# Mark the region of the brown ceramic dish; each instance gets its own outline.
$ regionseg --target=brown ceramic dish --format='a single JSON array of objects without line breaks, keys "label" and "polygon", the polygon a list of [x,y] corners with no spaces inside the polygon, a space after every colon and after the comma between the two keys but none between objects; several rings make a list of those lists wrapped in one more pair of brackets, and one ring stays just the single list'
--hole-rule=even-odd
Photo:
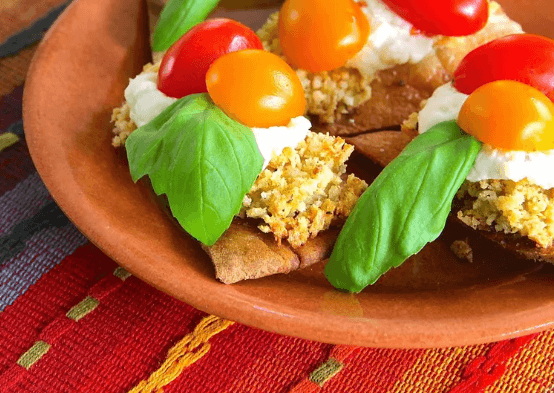
[{"label": "brown ceramic dish", "polygon": [[[128,78],[138,72],[149,57],[146,4],[139,0],[77,0],[67,10],[47,35],[37,52],[27,80],[24,101],[24,120],[29,148],[40,175],[60,206],[88,238],[129,271],[154,286],[202,310],[252,326],[281,333],[325,342],[384,347],[431,347],[473,344],[509,338],[554,327],[554,266],[531,263],[479,244],[475,244],[475,261],[471,264],[458,261],[449,250],[449,241],[462,235],[454,232],[431,244],[400,268],[393,270],[375,285],[356,295],[337,292],[324,280],[322,264],[286,275],[279,275],[232,285],[217,283],[209,260],[196,242],[188,237],[161,208],[147,186],[132,182],[123,156],[110,146],[110,120],[111,108],[120,104]],[[554,4],[547,0],[524,2],[503,0],[508,13],[519,18],[527,30],[548,34],[553,28]]]}]

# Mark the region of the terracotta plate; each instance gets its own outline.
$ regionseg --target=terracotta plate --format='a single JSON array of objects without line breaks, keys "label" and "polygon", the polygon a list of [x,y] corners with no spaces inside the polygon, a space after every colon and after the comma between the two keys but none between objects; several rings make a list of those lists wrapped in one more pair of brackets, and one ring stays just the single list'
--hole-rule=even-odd
[{"label": "terracotta plate", "polygon": [[[518,260],[504,253],[477,246],[475,261],[471,264],[457,261],[450,251],[448,238],[436,241],[401,267],[389,273],[376,285],[357,295],[336,292],[326,281],[322,273],[323,263],[305,270],[227,286],[216,281],[211,263],[195,241],[186,236],[159,204],[145,185],[132,183],[123,155],[110,146],[110,115],[113,107],[120,105],[128,78],[137,73],[149,58],[146,4],[138,0],[77,0],[70,6],[48,34],[37,52],[27,80],[24,101],[24,119],[28,144],[36,166],[46,185],[63,210],[84,234],[117,262],[148,283],[202,310],[252,326],[281,333],[325,342],[386,347],[426,347],[474,344],[518,336],[554,327],[554,267]],[[503,1],[509,13],[518,17],[528,30],[547,34],[553,32],[554,4],[547,0],[529,2]],[[267,10],[240,14],[249,19]]]}]

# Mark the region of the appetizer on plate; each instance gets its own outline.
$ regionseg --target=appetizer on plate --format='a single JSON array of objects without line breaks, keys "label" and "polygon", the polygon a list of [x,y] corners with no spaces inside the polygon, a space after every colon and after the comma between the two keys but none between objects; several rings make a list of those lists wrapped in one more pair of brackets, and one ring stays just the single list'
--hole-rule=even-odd
[{"label": "appetizer on plate", "polygon": [[435,1],[395,0],[369,0],[356,2],[352,0],[287,0],[279,12],[272,15],[258,33],[266,49],[281,56],[297,70],[306,94],[308,114],[321,125],[324,131],[336,135],[344,135],[397,126],[419,107],[420,102],[429,97],[436,88],[448,81],[459,62],[470,50],[493,39],[509,34],[522,32],[520,25],[510,19],[496,2],[484,0]]},{"label": "appetizer on plate", "polygon": [[[327,275],[336,287],[357,291],[373,282],[389,268],[397,266],[440,234],[449,215],[454,215],[458,220],[499,244],[528,258],[553,262],[554,220],[554,176],[550,169],[554,155],[554,58],[554,41],[548,38],[527,34],[518,34],[497,39],[470,52],[455,71],[453,81],[437,89],[420,112],[403,125],[405,133],[390,138],[396,149],[405,146],[409,139],[414,138],[383,171],[362,197],[343,228],[326,269]],[[373,228],[365,233],[355,230],[362,222],[373,223]]]},{"label": "appetizer on plate", "polygon": [[[458,118],[458,124],[484,143],[474,165],[457,195],[455,201],[456,217],[471,228],[481,231],[495,241],[529,258],[554,262],[552,247],[554,236],[554,178],[551,169],[554,158],[554,126],[551,100],[554,96],[554,41],[545,37],[526,34],[498,39],[473,51],[464,59],[455,73],[453,82],[438,89],[419,113],[418,118],[420,134],[439,121]],[[496,117],[483,117],[476,111],[486,111]],[[510,83],[505,80],[522,82],[522,84]],[[489,82],[499,81],[496,85]]]},{"label": "appetizer on plate", "polygon": [[229,19],[215,19],[197,25],[176,42],[156,65],[148,64],[140,75],[131,80],[125,92],[125,105],[114,110],[115,133],[114,146],[125,146],[134,181],[148,174],[156,194],[166,194],[171,212],[187,232],[200,241],[214,263],[217,278],[226,283],[289,271],[320,261],[329,253],[337,233],[333,228],[343,222],[367,184],[352,174],[346,175],[346,161],[354,149],[342,139],[310,132],[311,122],[303,116],[306,104],[301,83],[293,69],[278,56],[263,50],[260,39],[247,27]]}]

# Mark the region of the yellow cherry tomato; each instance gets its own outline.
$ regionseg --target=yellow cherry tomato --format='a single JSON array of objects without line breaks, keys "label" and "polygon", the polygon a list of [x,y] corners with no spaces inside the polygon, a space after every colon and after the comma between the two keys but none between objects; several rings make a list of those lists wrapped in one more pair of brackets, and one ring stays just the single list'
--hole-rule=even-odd
[{"label": "yellow cherry tomato", "polygon": [[302,85],[296,73],[284,60],[269,52],[254,49],[235,52],[224,55],[213,62],[206,75],[206,83],[208,92],[215,104],[219,107],[230,117],[247,126],[265,128],[273,126],[284,126],[288,124],[290,119],[304,114],[306,107],[306,102]]},{"label": "yellow cherry tomato", "polygon": [[496,148],[507,150],[534,151],[554,149],[554,104],[541,92],[533,87],[519,82],[508,80],[502,80],[489,83],[482,86],[473,92],[467,99],[463,105],[458,116],[458,124],[460,128],[480,141]]},{"label": "yellow cherry tomato", "polygon": [[327,71],[340,67],[362,49],[366,42],[370,31],[369,21],[357,3],[352,0],[286,0],[282,7],[279,16],[279,41],[284,54],[295,67],[314,72]]}]

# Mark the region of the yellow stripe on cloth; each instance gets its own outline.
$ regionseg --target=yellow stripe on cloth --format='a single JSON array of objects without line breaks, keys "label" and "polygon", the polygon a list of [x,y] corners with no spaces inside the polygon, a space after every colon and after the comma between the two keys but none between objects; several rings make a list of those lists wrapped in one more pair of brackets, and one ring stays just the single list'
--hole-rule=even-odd
[{"label": "yellow stripe on cloth", "polygon": [[178,377],[184,369],[193,364],[205,355],[209,351],[210,347],[209,339],[232,325],[234,322],[211,315],[206,317],[195,327],[194,331],[186,336],[168,351],[168,354],[166,359],[159,369],[152,373],[148,379],[141,382],[136,387],[129,391],[129,393],[163,393],[163,387],[170,383]]},{"label": "yellow stripe on cloth", "polygon": [[330,358],[309,375],[309,380],[321,387],[329,380],[334,376],[340,372],[344,366],[344,364],[332,358]]},{"label": "yellow stripe on cloth", "polygon": [[10,132],[6,132],[6,133],[0,135],[0,152],[5,149],[13,145],[19,141],[19,137],[15,134]]},{"label": "yellow stripe on cloth", "polygon": [[71,308],[66,314],[67,317],[74,320],[74,321],[78,321],[87,315],[96,308],[99,304],[98,300],[89,296],[87,296],[79,303]]},{"label": "yellow stripe on cloth", "polygon": [[35,363],[51,349],[51,345],[43,341],[37,341],[33,346],[18,359],[17,364],[18,364],[28,370]]}]

